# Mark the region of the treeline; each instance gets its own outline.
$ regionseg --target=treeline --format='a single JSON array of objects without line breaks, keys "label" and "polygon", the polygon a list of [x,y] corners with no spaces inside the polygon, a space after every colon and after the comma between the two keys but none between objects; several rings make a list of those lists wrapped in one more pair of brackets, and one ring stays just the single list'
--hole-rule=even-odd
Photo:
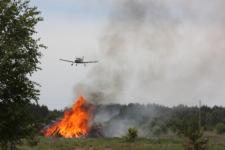
[{"label": "treeline", "polygon": [[62,110],[58,110],[54,109],[55,110],[49,110],[47,106],[44,105],[30,104],[26,107],[28,107],[29,111],[32,116],[33,119],[34,117],[35,122],[34,122],[36,125],[36,132],[39,133],[40,133],[40,131],[47,125],[52,123],[50,122],[52,122],[56,119],[62,116],[63,115],[63,111]]},{"label": "treeline", "polygon": [[183,127],[186,125],[184,124],[191,126],[190,122],[194,120],[200,125],[202,129],[209,131],[225,132],[225,107],[213,106],[215,107],[201,106],[201,108],[196,106],[190,107],[184,105],[180,105],[175,107],[168,107],[160,105],[152,104],[145,105],[137,104],[119,105],[121,104],[113,104],[111,105],[101,105],[97,106],[96,111],[96,119],[95,117],[96,122],[100,122],[105,124],[105,129],[106,133],[105,134],[109,136],[119,136],[130,127],[135,127],[139,129],[141,135],[146,136],[152,136],[170,132],[171,131],[176,131],[179,125]]},{"label": "treeline", "polygon": [[[175,107],[168,107],[160,105],[154,104],[149,104],[145,105],[139,104],[130,104],[126,105],[116,104],[110,104],[108,105],[97,105],[95,109],[94,116],[94,122],[102,124],[104,128],[105,135],[110,137],[115,136],[119,136],[123,135],[126,130],[130,127],[135,127],[139,129],[140,135],[145,136],[153,136],[166,133],[170,131],[176,131],[177,126],[180,124],[180,126],[188,125],[191,120],[196,119],[199,124],[204,130],[211,131],[225,132],[225,107],[213,106],[215,107],[201,106],[201,108],[196,106],[190,107],[184,105],[180,105]],[[41,105],[43,106],[33,104],[29,106],[30,108],[31,112],[41,128],[45,127],[53,122],[63,116],[63,110],[49,110],[47,106]]]}]

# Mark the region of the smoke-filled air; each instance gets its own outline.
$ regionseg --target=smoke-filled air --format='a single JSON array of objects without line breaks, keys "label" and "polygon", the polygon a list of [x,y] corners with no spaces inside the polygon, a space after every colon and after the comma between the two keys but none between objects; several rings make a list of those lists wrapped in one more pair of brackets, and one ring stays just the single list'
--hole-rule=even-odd
[{"label": "smoke-filled air", "polygon": [[[118,103],[153,103],[165,104],[171,106],[179,104],[193,105],[197,105],[200,99],[205,104],[212,104],[217,100],[225,99],[225,79],[224,81],[225,71],[223,68],[225,53],[224,48],[225,32],[224,28],[225,24],[225,11],[222,6],[225,6],[225,2],[221,0],[212,1],[208,0],[193,0],[189,1],[183,0],[120,0],[111,2],[113,6],[110,15],[107,26],[103,29],[101,38],[99,41],[99,46],[101,53],[101,63],[95,66],[88,76],[89,84],[81,84],[77,87],[83,89],[88,99],[99,104]],[[111,137],[124,135],[130,124],[138,128],[143,136],[149,133],[145,126],[140,126],[146,116],[151,123],[154,117],[158,117],[162,112],[150,107],[139,109],[133,106],[125,115],[118,110],[99,109],[95,116],[95,122],[99,122],[103,124],[107,124],[104,130],[104,134]]]},{"label": "smoke-filled air", "polygon": [[128,0],[118,1],[110,1],[112,7],[107,26],[103,29],[101,37],[99,41],[99,48],[102,56],[99,64],[94,67],[87,77],[89,82],[86,86],[85,83],[79,84],[89,98],[100,103],[128,103],[132,102],[147,103],[154,102],[171,106],[180,103],[191,105],[195,105],[200,100],[204,101],[208,104],[214,104],[209,101],[215,101],[225,98],[224,92],[225,88],[224,80],[225,72],[223,68],[225,52],[224,49],[225,45],[224,41],[225,37],[224,31],[225,19],[225,11],[223,8],[225,2],[222,0],[209,1],[211,0],[136,0]]}]

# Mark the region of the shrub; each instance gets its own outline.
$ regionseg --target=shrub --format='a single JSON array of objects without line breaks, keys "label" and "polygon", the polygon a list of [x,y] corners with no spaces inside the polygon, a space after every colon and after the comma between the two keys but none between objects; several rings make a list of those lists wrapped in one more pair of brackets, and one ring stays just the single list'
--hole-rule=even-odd
[{"label": "shrub", "polygon": [[130,142],[134,142],[136,139],[138,135],[138,130],[135,128],[129,128],[127,133],[125,137],[126,141]]},{"label": "shrub", "polygon": [[184,149],[187,150],[207,150],[208,138],[204,137],[203,134],[203,130],[199,125],[199,121],[198,116],[196,116],[192,115],[194,116],[179,118],[181,119],[171,119],[170,121],[170,125],[174,131],[176,131],[179,136],[184,137]]},{"label": "shrub", "polygon": [[216,131],[218,134],[222,134],[225,133],[225,124],[223,123],[218,123],[216,126]]},{"label": "shrub", "polygon": [[36,145],[40,142],[39,141],[38,137],[32,137],[28,139],[27,138],[27,142],[29,146],[38,146]]}]

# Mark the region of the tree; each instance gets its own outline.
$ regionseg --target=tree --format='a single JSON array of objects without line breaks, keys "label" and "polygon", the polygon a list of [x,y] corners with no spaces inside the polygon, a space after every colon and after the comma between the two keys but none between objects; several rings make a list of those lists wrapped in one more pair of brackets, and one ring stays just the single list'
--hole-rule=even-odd
[{"label": "tree", "polygon": [[215,128],[216,128],[216,132],[219,134],[221,134],[225,133],[225,124],[223,123],[218,123]]},{"label": "tree", "polygon": [[39,51],[40,48],[45,48],[45,46],[39,43],[39,39],[34,38],[35,31],[35,27],[38,22],[42,20],[39,12],[36,7],[29,7],[29,0],[0,0],[0,121],[0,143],[3,149],[15,149],[15,145],[23,138],[27,137],[31,132],[32,128],[34,125],[33,119],[30,114],[28,107],[33,101],[37,102],[39,94],[39,90],[36,89],[37,83],[31,81],[30,76],[36,71],[40,69],[38,65],[41,54]]}]

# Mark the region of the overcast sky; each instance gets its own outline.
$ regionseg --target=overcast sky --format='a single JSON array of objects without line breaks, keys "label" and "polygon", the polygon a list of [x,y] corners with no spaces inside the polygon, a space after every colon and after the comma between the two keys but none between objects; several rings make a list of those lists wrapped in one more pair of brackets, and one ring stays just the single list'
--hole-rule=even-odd
[{"label": "overcast sky", "polygon": [[[168,38],[174,37],[173,46],[174,52],[163,60],[165,56],[159,56],[154,51],[156,58],[153,58],[154,61],[144,61],[146,59],[146,52],[137,52],[125,51],[127,57],[136,59],[136,63],[130,63],[134,59],[122,59],[127,63],[126,68],[130,69],[141,61],[139,66],[132,71],[131,83],[127,78],[130,88],[116,96],[126,100],[115,101],[125,103],[133,102],[150,103],[157,103],[171,106],[179,104],[196,105],[200,99],[206,104],[211,105],[225,105],[225,88],[224,53],[225,49],[224,42],[224,4],[223,0],[207,1],[199,0],[195,1],[191,0],[166,0],[160,2],[164,6],[169,7],[169,17],[165,16],[160,4],[159,10],[153,10],[153,13],[159,11],[161,16],[158,22],[164,23],[164,19],[172,20],[174,21],[167,21],[168,25],[173,27],[174,33],[172,37],[168,32]],[[37,27],[38,35],[49,49],[43,50],[43,56],[41,60],[41,64],[42,70],[34,74],[33,79],[41,84],[40,103],[46,105],[51,109],[62,109],[71,105],[76,98],[75,88],[79,83],[85,84],[91,80],[91,73],[95,67],[99,65],[112,63],[118,66],[116,61],[107,61],[102,54],[100,42],[105,31],[112,21],[111,12],[116,7],[126,6],[118,1],[88,0],[33,0],[31,4],[37,6],[40,11],[44,21],[39,23]],[[99,60],[100,64],[91,64],[86,67],[80,66],[76,67],[58,60],[61,58],[72,59],[83,56],[88,60]],[[151,67],[151,71],[157,74],[157,79],[151,78],[151,82],[146,82],[147,76],[151,76],[151,72],[143,68],[144,65]],[[141,37],[136,44],[137,48],[143,48],[140,43],[143,43],[142,36],[144,29],[134,35]],[[132,83],[140,77],[140,72],[143,73],[143,81]],[[155,43],[162,40],[163,36],[159,33],[160,38],[156,37]],[[118,30],[122,29],[121,25],[115,24]],[[155,68],[161,68],[159,75],[155,69]],[[143,28],[148,28],[150,24],[146,23],[148,25],[142,25]],[[140,85],[144,82],[146,85],[142,89]],[[134,38],[135,40],[131,39],[130,44],[138,40]],[[125,17],[116,15],[116,19]],[[136,23],[131,16],[131,23]],[[148,12],[153,7],[147,7]],[[141,3],[136,0],[135,5]],[[117,11],[122,14],[121,8]],[[155,63],[157,64],[151,65],[147,63]],[[160,43],[161,46],[166,43]],[[183,97],[187,98],[181,99]]]}]

